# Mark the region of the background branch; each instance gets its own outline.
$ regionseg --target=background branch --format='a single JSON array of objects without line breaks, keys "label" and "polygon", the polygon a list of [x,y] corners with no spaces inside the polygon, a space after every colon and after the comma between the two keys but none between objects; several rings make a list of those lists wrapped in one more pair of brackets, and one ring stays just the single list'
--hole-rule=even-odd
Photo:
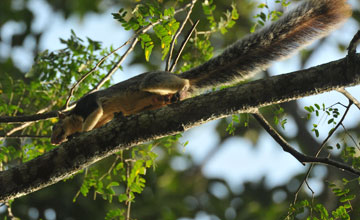
[{"label": "background branch", "polygon": [[281,137],[281,135],[274,129],[271,126],[267,121],[259,112],[255,112],[253,115],[254,117],[262,126],[272,137],[283,149],[284,151],[289,153],[296,158],[299,162],[303,164],[308,163],[316,163],[328,165],[347,171],[358,176],[360,176],[360,170],[357,170],[353,168],[349,165],[336,161],[326,157],[319,157],[309,156],[304,154],[297,151]]}]

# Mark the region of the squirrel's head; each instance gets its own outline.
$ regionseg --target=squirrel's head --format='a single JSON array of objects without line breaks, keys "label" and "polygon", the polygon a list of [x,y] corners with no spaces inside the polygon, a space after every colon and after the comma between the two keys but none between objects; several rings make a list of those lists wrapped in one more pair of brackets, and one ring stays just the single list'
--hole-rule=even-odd
[{"label": "squirrel's head", "polygon": [[68,115],[61,113],[58,114],[59,120],[53,127],[52,130],[51,143],[54,145],[58,145],[62,143],[63,142],[67,141],[68,136],[69,136],[77,132],[81,131],[82,123],[82,121],[79,116],[72,115],[70,114]]}]

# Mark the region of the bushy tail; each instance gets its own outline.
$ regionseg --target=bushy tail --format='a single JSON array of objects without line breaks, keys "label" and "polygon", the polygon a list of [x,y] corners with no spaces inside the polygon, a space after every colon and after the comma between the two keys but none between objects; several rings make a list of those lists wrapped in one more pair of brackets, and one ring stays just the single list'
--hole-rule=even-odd
[{"label": "bushy tail", "polygon": [[351,14],[351,9],[345,0],[311,0],[301,4],[293,10],[283,15],[280,19],[269,26],[262,29],[236,42],[227,48],[223,53],[201,65],[181,74],[180,77],[189,79],[193,90],[197,88],[205,88],[222,85],[231,84],[250,77],[256,72],[269,66],[272,61],[279,60],[290,55],[302,47],[327,34],[345,21]]}]

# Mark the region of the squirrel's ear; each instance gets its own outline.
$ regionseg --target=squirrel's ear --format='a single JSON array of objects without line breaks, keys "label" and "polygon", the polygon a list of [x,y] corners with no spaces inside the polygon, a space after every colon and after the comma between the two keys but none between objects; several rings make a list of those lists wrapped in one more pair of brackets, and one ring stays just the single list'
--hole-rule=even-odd
[{"label": "squirrel's ear", "polygon": [[58,115],[59,119],[64,119],[65,118],[65,114],[60,112],[58,112]]}]

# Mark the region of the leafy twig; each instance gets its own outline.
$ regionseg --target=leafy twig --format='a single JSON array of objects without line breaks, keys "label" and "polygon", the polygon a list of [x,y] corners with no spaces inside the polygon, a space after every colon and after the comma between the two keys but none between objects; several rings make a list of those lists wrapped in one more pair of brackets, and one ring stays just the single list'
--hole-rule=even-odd
[{"label": "leafy twig", "polygon": [[[350,100],[345,112],[344,113],[343,117],[341,118],[339,122],[335,127],[335,128],[330,131],[328,135],[322,143],[319,148],[319,149],[316,154],[315,157],[318,157],[320,153],[324,147],[327,142],[334,133],[337,130],[344,120],[352,104],[352,101]],[[299,186],[295,193],[293,204],[295,204],[297,200],[298,194],[304,183],[308,178],[314,166],[314,164],[311,164],[302,182]]]},{"label": "leafy twig", "polygon": [[12,136],[0,135],[0,138],[7,138],[7,139],[11,138],[9,139],[13,138],[17,139],[18,138],[50,138],[50,136],[45,136],[47,135],[42,136],[30,135],[16,135]]},{"label": "leafy twig", "polygon": [[320,146],[320,147],[315,156],[316,157],[318,157],[320,153],[324,147],[327,142],[330,138],[343,122],[350,108],[353,103],[350,99],[349,102],[349,103],[345,111],[343,116],[335,127],[331,130],[330,131],[328,135],[325,139]]}]

